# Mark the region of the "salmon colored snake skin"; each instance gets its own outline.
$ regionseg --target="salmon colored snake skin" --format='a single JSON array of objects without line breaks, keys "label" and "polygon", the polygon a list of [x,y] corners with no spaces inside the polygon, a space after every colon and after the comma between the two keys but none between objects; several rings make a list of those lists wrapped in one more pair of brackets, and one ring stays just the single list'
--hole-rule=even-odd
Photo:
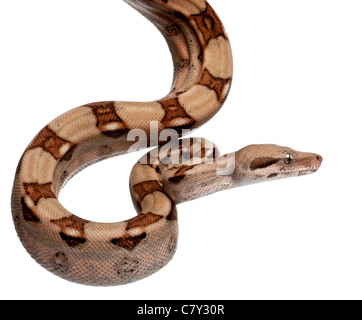
[{"label": "salmon colored snake skin", "polygon": [[[31,256],[46,269],[65,279],[82,284],[104,286],[124,284],[145,278],[164,267],[172,258],[177,247],[178,231],[176,205],[211,193],[252,183],[316,172],[323,159],[317,154],[298,152],[286,147],[274,145],[252,145],[230,154],[222,156],[212,143],[204,139],[177,139],[189,130],[197,128],[214,116],[225,102],[231,86],[233,70],[232,54],[228,36],[217,14],[205,0],[124,0],[151,21],[163,35],[171,51],[174,67],[174,78],[171,91],[166,97],[153,102],[131,102],[109,101],[93,103],[76,108],[63,114],[45,126],[31,142],[23,154],[16,172],[12,195],[12,211],[15,228],[22,243]],[[85,167],[104,159],[151,146],[159,146],[144,157],[133,167],[130,178],[130,192],[138,215],[131,219],[116,223],[97,223],[83,219],[65,209],[58,200],[58,194],[67,181]]]}]

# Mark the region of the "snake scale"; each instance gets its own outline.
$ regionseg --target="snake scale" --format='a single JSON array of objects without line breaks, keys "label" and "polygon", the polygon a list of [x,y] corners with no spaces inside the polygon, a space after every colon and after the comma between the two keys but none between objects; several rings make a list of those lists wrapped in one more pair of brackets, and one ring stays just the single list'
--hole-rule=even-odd
[{"label": "snake scale", "polygon": [[[322,159],[318,154],[298,152],[286,147],[274,145],[250,145],[234,153],[221,156],[215,145],[204,139],[178,139],[183,134],[202,125],[216,114],[226,99],[232,83],[233,61],[229,40],[222,23],[212,7],[204,0],[124,0],[151,21],[163,35],[171,51],[174,67],[174,78],[171,91],[166,97],[153,102],[130,102],[108,101],[88,104],[69,111],[52,121],[41,130],[25,150],[17,168],[12,193],[12,211],[14,224],[19,237],[25,248],[38,263],[58,276],[74,282],[88,285],[109,286],[129,283],[146,277],[161,269],[171,260],[177,247],[178,231],[176,205],[211,193],[252,183],[315,172],[320,166]],[[67,181],[82,169],[101,160],[133,150],[158,145],[134,165],[130,177],[130,192],[138,214],[132,219],[116,223],[97,223],[80,218],[63,207],[57,198],[60,191]]]}]

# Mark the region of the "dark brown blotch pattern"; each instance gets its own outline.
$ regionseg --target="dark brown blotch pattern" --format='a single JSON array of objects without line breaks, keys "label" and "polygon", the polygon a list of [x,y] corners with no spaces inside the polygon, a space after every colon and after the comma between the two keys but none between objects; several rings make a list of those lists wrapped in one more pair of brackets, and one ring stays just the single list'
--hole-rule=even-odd
[{"label": "dark brown blotch pattern", "polygon": [[143,200],[145,196],[152,193],[157,191],[162,192],[163,192],[163,189],[158,180],[150,180],[149,181],[145,181],[137,184],[133,186],[133,189],[142,200]]},{"label": "dark brown blotch pattern", "polygon": [[195,123],[195,120],[188,114],[184,108],[180,103],[178,98],[172,98],[174,99],[161,100],[159,102],[164,110],[165,114],[161,122],[166,128],[171,128],[175,130],[179,133],[181,133],[183,129],[191,129]]},{"label": "dark brown blotch pattern", "polygon": [[217,96],[217,98],[219,102],[223,100],[224,89],[227,84],[230,83],[231,79],[224,79],[215,77],[206,69],[205,69],[202,74],[199,84],[204,86],[215,92]]},{"label": "dark brown blotch pattern", "polygon": [[52,183],[50,182],[48,183],[43,184],[35,183],[24,183],[23,185],[26,193],[31,199],[35,205],[35,207],[38,203],[40,199],[45,198],[45,199],[50,198],[56,198],[56,196],[54,192],[53,193]]},{"label": "dark brown blotch pattern", "polygon": [[21,198],[21,203],[23,216],[25,221],[32,222],[36,222],[36,223],[40,222],[40,220],[36,214],[34,212],[26,203],[24,198]]},{"label": "dark brown blotch pattern", "polygon": [[162,216],[153,214],[154,213],[142,213],[129,220],[126,229],[126,231],[128,231],[135,228],[144,228],[148,226],[157,222],[163,218]]},{"label": "dark brown blotch pattern", "polygon": [[70,236],[62,232],[60,232],[60,237],[66,242],[69,247],[75,247],[86,242],[86,239],[82,237],[80,237]]},{"label": "dark brown blotch pattern", "polygon": [[206,45],[208,45],[211,39],[217,38],[217,37],[221,36],[227,39],[227,37],[223,27],[222,23],[215,12],[209,4],[207,4],[206,9],[202,12],[200,14],[192,15],[192,17],[196,23],[204,38]]},{"label": "dark brown blotch pattern", "polygon": [[30,150],[39,147],[45,151],[50,153],[56,160],[60,160],[63,156],[61,152],[65,145],[68,145],[69,150],[73,149],[75,145],[71,142],[63,138],[58,136],[53,130],[47,126],[41,130],[28,147],[27,150]]},{"label": "dark brown blotch pattern", "polygon": [[[60,228],[60,237],[66,242],[69,247],[75,247],[86,242],[84,231],[84,227],[89,221],[78,217],[74,215],[70,216],[59,219],[54,219],[50,221],[56,225]],[[71,235],[69,231],[76,231],[77,236]]]},{"label": "dark brown blotch pattern", "polygon": [[[102,134],[108,137],[114,138],[118,138],[123,135],[129,132],[129,130],[124,122],[118,115],[116,112],[115,105],[113,101],[105,102],[97,103],[89,105],[92,109],[94,115],[97,121],[96,125],[98,129],[102,132]],[[114,129],[109,129],[111,125]]]},{"label": "dark brown blotch pattern", "polygon": [[134,249],[142,240],[146,238],[146,234],[145,232],[138,236],[125,236],[120,238],[112,239],[111,242],[113,244],[116,246],[123,248],[130,251]]}]

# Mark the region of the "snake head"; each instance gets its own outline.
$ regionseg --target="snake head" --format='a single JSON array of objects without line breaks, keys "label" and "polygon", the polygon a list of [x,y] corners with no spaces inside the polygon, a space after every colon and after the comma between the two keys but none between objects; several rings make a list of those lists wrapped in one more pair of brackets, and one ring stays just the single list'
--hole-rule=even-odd
[{"label": "snake head", "polygon": [[[236,153],[236,163],[240,163],[239,170],[236,170],[236,174],[244,177],[248,177],[248,183],[262,181],[277,179],[286,177],[299,176],[313,173],[318,170],[322,162],[322,157],[317,154],[296,151],[290,148],[276,145],[267,144],[263,145],[251,145],[242,149]],[[236,168],[238,168],[238,164],[236,164]]]}]

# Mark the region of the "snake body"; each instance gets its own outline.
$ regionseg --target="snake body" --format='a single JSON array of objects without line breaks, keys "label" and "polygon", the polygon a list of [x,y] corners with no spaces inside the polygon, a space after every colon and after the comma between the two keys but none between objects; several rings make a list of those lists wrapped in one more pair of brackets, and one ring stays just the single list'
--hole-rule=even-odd
[{"label": "snake body", "polygon": [[154,24],[164,36],[172,54],[174,66],[174,78],[171,91],[166,97],[153,102],[129,102],[109,101],[93,103],[76,108],[58,117],[43,128],[27,147],[20,161],[16,172],[12,196],[12,210],[14,223],[19,237],[26,249],[37,262],[50,271],[65,279],[82,284],[108,286],[128,283],[144,278],[159,270],[170,261],[176,250],[178,234],[176,205],[217,191],[251,183],[311,173],[318,169],[322,160],[317,154],[298,152],[288,148],[274,145],[252,145],[228,155],[220,156],[218,149],[209,141],[202,139],[164,140],[163,144],[147,154],[133,167],[130,178],[130,192],[138,214],[132,219],[116,223],[97,223],[80,218],[64,208],[58,200],[58,194],[67,181],[82,169],[98,161],[136,149],[158,145],[160,136],[181,136],[185,130],[195,129],[213,117],[223,104],[229,92],[232,80],[232,55],[229,40],[221,21],[210,5],[205,0],[124,0]]}]

